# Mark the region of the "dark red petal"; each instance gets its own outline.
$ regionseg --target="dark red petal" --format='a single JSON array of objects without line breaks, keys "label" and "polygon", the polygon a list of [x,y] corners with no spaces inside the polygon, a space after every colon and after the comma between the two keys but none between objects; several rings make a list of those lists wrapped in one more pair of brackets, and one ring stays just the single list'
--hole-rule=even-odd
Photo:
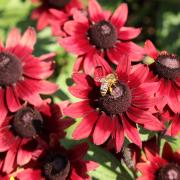
[{"label": "dark red petal", "polygon": [[17,96],[14,91],[13,87],[6,87],[6,97],[8,109],[12,112],[14,112],[18,110],[21,106],[21,105]]},{"label": "dark red petal", "polygon": [[124,40],[129,40],[137,37],[141,32],[141,28],[126,27],[122,27],[119,32],[118,34],[119,38],[119,39]]},{"label": "dark red petal", "polygon": [[97,121],[97,123],[94,130],[93,135],[93,141],[96,145],[100,145],[104,143],[107,140],[111,133],[113,126],[113,125],[111,121],[110,117],[109,117],[104,113],[102,113],[102,114]]},{"label": "dark red petal", "polygon": [[145,45],[144,47],[145,51],[146,54],[154,59],[156,59],[158,57],[159,53],[153,44],[150,40],[146,40]]},{"label": "dark red petal", "polygon": [[135,124],[131,122],[126,118],[125,117],[124,115],[121,115],[122,122],[123,124],[124,130],[129,139],[135,144],[141,148],[142,147],[142,143],[138,132]]},{"label": "dark red petal", "polygon": [[104,19],[104,17],[102,9],[99,3],[95,0],[89,0],[88,10],[89,12],[90,17],[92,21],[97,22]]},{"label": "dark red petal", "polygon": [[66,108],[64,110],[64,114],[71,117],[75,118],[84,116],[85,115],[89,112],[92,112],[96,110],[90,106],[90,102],[89,100],[85,100],[83,101],[79,101],[81,102],[74,103],[70,105]]},{"label": "dark red petal", "polygon": [[15,47],[19,42],[21,37],[19,29],[15,28],[11,30],[8,35],[6,42],[6,48]]},{"label": "dark red petal", "polygon": [[162,157],[168,161],[171,161],[173,156],[173,151],[170,145],[166,142],[164,145],[162,155]]},{"label": "dark red petal", "polygon": [[93,129],[95,123],[99,116],[100,115],[96,112],[92,112],[88,114],[81,120],[80,124],[78,124],[78,125],[73,133],[73,135],[72,135],[75,140],[86,138],[90,135]]},{"label": "dark red petal", "polygon": [[123,27],[126,21],[127,21],[128,13],[128,7],[126,3],[122,3],[115,11],[112,16],[111,19],[112,24],[114,24],[118,29],[122,27],[122,25]]},{"label": "dark red petal", "polygon": [[116,72],[118,76],[119,80],[126,82],[128,81],[129,74],[130,70],[130,67],[131,63],[128,57],[129,56],[123,55],[122,55],[119,62],[117,67]]},{"label": "dark red petal", "polygon": [[79,144],[75,146],[69,150],[68,151],[68,157],[71,161],[75,161],[83,159],[83,158],[87,152],[88,148],[88,144],[86,143],[83,143]]}]

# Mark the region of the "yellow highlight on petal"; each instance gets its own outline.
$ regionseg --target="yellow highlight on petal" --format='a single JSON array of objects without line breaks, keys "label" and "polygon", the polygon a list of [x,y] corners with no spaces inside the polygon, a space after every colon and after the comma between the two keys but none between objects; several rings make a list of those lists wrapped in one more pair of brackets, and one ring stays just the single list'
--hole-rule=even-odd
[{"label": "yellow highlight on petal", "polygon": [[14,180],[16,179],[12,176],[11,175],[10,180]]}]

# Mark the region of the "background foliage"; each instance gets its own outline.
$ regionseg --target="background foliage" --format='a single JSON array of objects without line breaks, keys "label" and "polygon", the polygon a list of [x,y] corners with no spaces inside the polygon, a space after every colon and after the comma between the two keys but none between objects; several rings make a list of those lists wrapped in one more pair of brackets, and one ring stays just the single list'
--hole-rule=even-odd
[{"label": "background foliage", "polygon": [[[105,0],[98,0],[104,7],[104,8],[113,10],[122,2],[127,2],[129,7],[129,12],[128,25],[130,26],[143,27],[142,33],[136,40],[136,42],[142,45],[147,38],[153,41],[159,49],[165,49],[172,53],[175,53],[180,56],[180,1],[178,0],[113,0],[109,1]],[[39,55],[53,51],[57,52],[56,63],[56,70],[54,75],[51,80],[54,81],[60,86],[60,90],[53,96],[53,101],[58,102],[64,100],[75,101],[77,100],[68,93],[68,86],[72,85],[71,76],[73,66],[75,58],[72,54],[68,54],[56,43],[56,39],[52,37],[50,29],[46,28],[46,29],[38,33],[38,40],[35,49],[34,54]],[[0,39],[5,40],[8,32],[12,27],[16,27],[20,28],[22,32],[29,26],[36,27],[36,22],[30,19],[31,11],[33,7],[30,0],[0,0]],[[112,179],[130,180],[133,179],[132,174],[127,169],[124,164],[116,159],[113,155],[99,147],[96,147],[90,143],[90,149],[87,156],[87,159],[92,159],[100,163],[101,165],[97,170],[91,173],[94,179],[99,179],[103,180]],[[63,142],[66,147],[78,142],[71,141],[71,134],[76,124],[67,130],[67,138]],[[180,140],[176,140],[172,138],[168,141],[172,142],[174,149],[180,148]],[[146,132],[141,135],[142,140],[147,140],[148,136]],[[83,0],[86,5],[88,0]]]}]

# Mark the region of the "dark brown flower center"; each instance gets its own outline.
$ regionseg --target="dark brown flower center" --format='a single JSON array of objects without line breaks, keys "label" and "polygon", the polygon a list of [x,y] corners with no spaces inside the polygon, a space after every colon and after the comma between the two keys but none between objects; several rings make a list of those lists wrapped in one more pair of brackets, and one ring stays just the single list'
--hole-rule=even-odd
[{"label": "dark brown flower center", "polygon": [[158,75],[167,79],[169,79],[173,80],[177,78],[178,77],[180,77],[180,60],[177,56],[173,55],[160,55],[157,59],[156,64],[156,68]]},{"label": "dark brown flower center", "polygon": [[102,49],[108,48],[112,48],[115,44],[117,40],[117,32],[115,28],[110,22],[103,20],[91,26],[88,31],[88,35],[91,43],[94,45],[98,48],[104,48]]},{"label": "dark brown flower center", "polygon": [[15,56],[11,54],[3,52],[0,52],[0,86],[5,86],[10,85],[17,82],[20,78],[22,75],[22,66],[20,60]]},{"label": "dark brown flower center", "polygon": [[170,163],[160,169],[157,174],[156,180],[180,180],[180,166],[176,164],[172,163]]},{"label": "dark brown flower center", "polygon": [[111,93],[107,93],[106,95],[99,98],[99,103],[100,109],[108,114],[114,115],[122,113],[126,111],[129,107],[131,103],[131,92],[128,86],[125,84],[121,82],[117,82],[115,86],[112,87],[112,91]]},{"label": "dark brown flower center", "polygon": [[49,180],[65,180],[69,174],[70,168],[70,163],[68,159],[64,156],[55,152],[51,152],[49,153],[48,153],[45,159],[45,162],[43,168],[43,172],[45,177]]},{"label": "dark brown flower center", "polygon": [[25,107],[27,108],[20,109],[14,116],[12,123],[12,128],[13,130],[18,136],[26,138],[30,138],[34,137],[42,131],[43,120],[41,114],[36,110],[29,107]]},{"label": "dark brown flower center", "polygon": [[50,6],[56,9],[61,9],[65,7],[70,1],[71,0],[48,0],[48,2],[49,6]]}]

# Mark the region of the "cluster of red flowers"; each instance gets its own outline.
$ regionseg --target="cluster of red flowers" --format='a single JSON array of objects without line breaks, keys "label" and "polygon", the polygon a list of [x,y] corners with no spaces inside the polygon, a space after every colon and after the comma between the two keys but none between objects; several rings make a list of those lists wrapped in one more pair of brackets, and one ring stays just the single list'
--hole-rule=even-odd
[{"label": "cluster of red flowers", "polygon": [[123,3],[113,13],[102,9],[97,0],[89,0],[87,10],[79,0],[31,0],[39,6],[32,12],[32,18],[38,20],[37,29],[41,30],[47,26],[51,27],[53,35],[58,37],[59,44],[68,52],[78,55],[73,70],[72,78],[75,84],[68,89],[74,96],[83,100],[75,103],[63,102],[59,104],[53,104],[50,99],[41,97],[40,95],[49,95],[55,92],[58,88],[55,84],[46,80],[53,72],[55,54],[51,53],[36,57],[32,55],[34,45],[36,41],[36,33],[32,28],[28,28],[22,37],[18,29],[13,29],[8,35],[5,46],[0,41],[0,159],[0,179],[6,180],[10,178],[20,180],[42,179],[57,180],[84,180],[90,178],[86,172],[94,169],[98,166],[95,162],[82,160],[88,149],[87,143],[83,143],[71,149],[64,148],[59,142],[66,134],[64,130],[74,123],[73,118],[83,118],[80,122],[73,133],[73,139],[77,140],[89,138],[92,143],[114,149],[118,153],[123,149],[125,138],[145,151],[146,157],[142,157],[137,164],[137,170],[141,171],[142,175],[138,180],[180,180],[180,152],[173,153],[169,145],[165,144],[162,157],[156,152],[144,147],[140,137],[140,129],[157,132],[162,135],[177,136],[180,131],[180,58],[176,55],[163,50],[159,52],[150,40],[146,41],[143,48],[131,41],[141,33],[141,28],[125,27],[128,16],[128,9],[127,4]]}]

